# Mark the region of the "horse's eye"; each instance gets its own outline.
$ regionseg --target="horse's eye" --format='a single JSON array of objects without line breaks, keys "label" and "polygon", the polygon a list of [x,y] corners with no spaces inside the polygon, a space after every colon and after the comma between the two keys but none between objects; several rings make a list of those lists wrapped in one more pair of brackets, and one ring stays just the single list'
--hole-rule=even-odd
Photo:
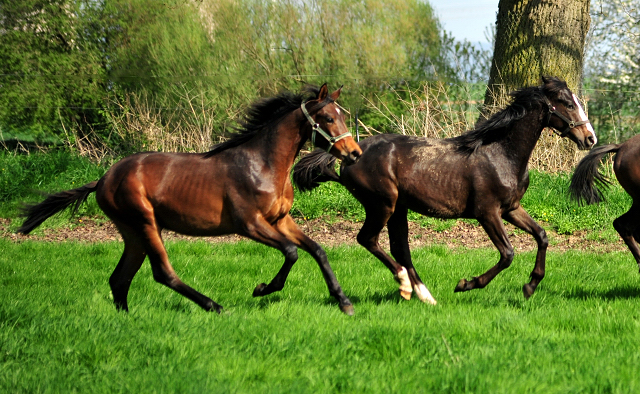
[{"label": "horse's eye", "polygon": [[327,116],[325,119],[327,123],[333,123],[334,121],[335,120],[331,117]]},{"label": "horse's eye", "polygon": [[573,104],[568,104],[567,107],[569,110],[573,111],[575,108]]}]

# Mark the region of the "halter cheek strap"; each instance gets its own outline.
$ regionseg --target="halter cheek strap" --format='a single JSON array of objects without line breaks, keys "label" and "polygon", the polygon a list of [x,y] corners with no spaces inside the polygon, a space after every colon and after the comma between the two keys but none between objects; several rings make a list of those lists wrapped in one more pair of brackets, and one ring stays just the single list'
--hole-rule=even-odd
[{"label": "halter cheek strap", "polygon": [[309,122],[312,126],[312,144],[317,147],[316,140],[316,135],[319,134],[328,142],[328,146],[325,152],[329,152],[335,143],[342,139],[352,136],[350,132],[346,132],[338,136],[334,137],[331,136],[327,133],[320,127],[319,123],[315,122],[313,118],[310,115],[306,108],[306,102],[301,103],[301,109],[303,113]]},{"label": "halter cheek strap", "polygon": [[547,124],[548,124],[552,115],[556,116],[564,122],[566,123],[566,127],[563,130],[559,131],[552,127],[552,131],[561,137],[565,137],[569,132],[570,130],[574,128],[591,122],[587,119],[588,120],[578,121],[578,122],[570,120],[566,117],[557,111],[556,107],[551,104],[547,97],[544,97],[546,103],[548,107],[549,111],[547,119]]}]

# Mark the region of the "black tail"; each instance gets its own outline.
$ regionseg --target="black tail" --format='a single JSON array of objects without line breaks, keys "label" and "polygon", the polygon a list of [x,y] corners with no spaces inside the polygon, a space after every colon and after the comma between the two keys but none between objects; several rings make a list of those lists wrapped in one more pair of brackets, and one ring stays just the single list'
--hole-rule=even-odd
[{"label": "black tail", "polygon": [[73,211],[75,213],[81,204],[87,199],[88,195],[96,190],[98,181],[95,181],[78,188],[49,195],[45,200],[38,204],[32,205],[26,205],[23,209],[23,215],[27,217],[24,223],[17,231],[18,233],[27,234],[37,227],[50,217],[74,204]]},{"label": "black tail", "polygon": [[608,178],[598,171],[599,164],[603,156],[609,153],[617,152],[622,144],[611,144],[602,146],[592,149],[590,153],[582,159],[576,168],[572,177],[569,189],[572,199],[579,202],[584,201],[588,205],[601,202],[605,200],[602,190],[607,188],[612,183]]},{"label": "black tail", "polygon": [[335,170],[335,164],[336,158],[322,150],[315,150],[300,159],[293,169],[293,183],[302,191],[312,190],[324,182],[333,181],[339,182],[339,176]]}]

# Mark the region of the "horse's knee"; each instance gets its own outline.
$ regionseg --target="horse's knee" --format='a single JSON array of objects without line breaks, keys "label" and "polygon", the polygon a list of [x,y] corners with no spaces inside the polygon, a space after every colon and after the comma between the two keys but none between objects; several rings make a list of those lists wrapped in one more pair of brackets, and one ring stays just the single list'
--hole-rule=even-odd
[{"label": "horse's knee", "polygon": [[317,246],[313,249],[313,253],[320,259],[324,261],[327,260],[327,256],[325,251],[324,250],[320,245],[315,245]]},{"label": "horse's knee", "polygon": [[514,252],[513,248],[510,248],[502,254],[499,263],[500,268],[504,269],[508,268],[511,264],[515,256],[515,252]]},{"label": "horse's knee", "polygon": [[284,247],[282,251],[284,255],[286,260],[290,262],[294,262],[297,261],[298,257],[298,247],[293,244],[289,244]]},{"label": "horse's knee", "polygon": [[539,248],[543,249],[547,248],[549,244],[548,237],[545,230],[541,228],[537,235],[538,239],[538,244]]},{"label": "horse's knee", "polygon": [[633,232],[629,228],[627,220],[625,220],[625,216],[624,215],[617,218],[613,221],[613,226],[616,231],[622,236],[624,237],[629,235]]}]

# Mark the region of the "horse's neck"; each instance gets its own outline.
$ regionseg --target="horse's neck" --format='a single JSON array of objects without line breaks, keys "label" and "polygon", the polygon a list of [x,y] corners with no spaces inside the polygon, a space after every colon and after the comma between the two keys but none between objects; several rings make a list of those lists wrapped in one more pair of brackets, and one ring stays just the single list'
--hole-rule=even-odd
[{"label": "horse's neck", "polygon": [[522,172],[526,171],[527,166],[533,151],[541,135],[543,128],[543,117],[540,111],[534,111],[523,118],[515,122],[510,131],[510,135],[504,141],[503,146],[512,163]]},{"label": "horse's neck", "polygon": [[291,114],[280,122],[276,129],[268,133],[263,133],[254,141],[255,145],[260,151],[262,156],[266,163],[273,172],[278,173],[286,172],[288,180],[289,172],[304,142],[301,131],[300,123],[295,116]]}]

